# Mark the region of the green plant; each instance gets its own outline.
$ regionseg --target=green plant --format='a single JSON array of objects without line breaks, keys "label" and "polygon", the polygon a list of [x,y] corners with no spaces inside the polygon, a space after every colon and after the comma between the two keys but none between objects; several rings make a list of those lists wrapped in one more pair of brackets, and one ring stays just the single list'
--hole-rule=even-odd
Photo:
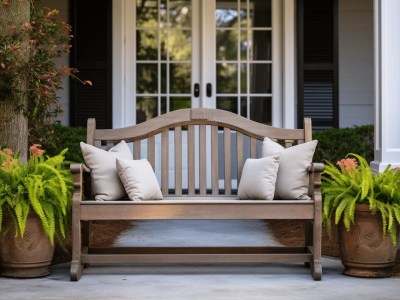
[{"label": "green plant", "polygon": [[381,213],[383,224],[383,234],[389,232],[392,242],[396,245],[397,235],[397,227],[400,222],[400,174],[399,169],[390,169],[390,164],[382,173],[373,174],[366,160],[361,156],[356,154],[350,153],[343,159],[337,162],[337,166],[327,161],[322,177],[323,211],[323,218],[324,224],[330,229],[332,218],[337,225],[341,220],[348,231],[354,222],[354,215],[356,204],[368,204],[372,214],[379,212]]},{"label": "green plant", "polygon": [[34,145],[29,148],[30,154],[29,160],[25,163],[19,159],[18,154],[14,154],[11,149],[6,149],[0,150],[0,233],[2,229],[3,212],[7,210],[13,220],[17,235],[23,236],[24,234],[28,214],[32,211],[37,214],[41,221],[44,232],[49,238],[52,244],[54,244],[54,237],[61,238],[65,238],[67,227],[69,220],[72,195],[72,175],[65,165],[64,158],[67,148],[55,156],[51,157],[43,155],[44,151],[40,145]]},{"label": "green plant", "polygon": [[[39,139],[47,137],[50,133],[48,127],[53,123],[54,119],[62,110],[56,95],[57,90],[62,89],[62,77],[70,76],[87,85],[93,85],[89,80],[81,80],[76,76],[79,70],[63,65],[58,65],[55,60],[70,52],[71,26],[58,17],[59,11],[55,9],[37,7],[41,0],[30,0],[30,20],[26,20],[21,24],[11,23],[3,29],[0,38],[0,101],[11,101],[15,104],[15,108],[23,111],[28,118],[30,140],[35,142]],[[9,2],[18,0],[0,1],[0,9],[11,7]],[[28,105],[24,106],[21,102],[23,93],[28,98]]]}]

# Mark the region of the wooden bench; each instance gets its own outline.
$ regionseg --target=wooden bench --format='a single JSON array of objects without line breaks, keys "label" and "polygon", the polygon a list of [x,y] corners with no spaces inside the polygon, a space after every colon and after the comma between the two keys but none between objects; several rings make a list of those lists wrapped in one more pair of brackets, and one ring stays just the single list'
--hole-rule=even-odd
[{"label": "wooden bench", "polygon": [[[155,169],[156,165],[157,135],[161,135],[161,189],[165,200],[151,201],[95,201],[90,192],[90,170],[82,164],[71,165],[71,170],[74,175],[74,188],[72,214],[72,245],[71,280],[76,281],[80,279],[84,267],[89,264],[120,263],[237,263],[300,262],[311,267],[311,274],[315,280],[320,280],[322,275],[321,256],[321,210],[320,175],[323,169],[323,164],[312,164],[309,168],[309,194],[312,200],[237,200],[233,184],[232,172],[239,183],[246,153],[253,158],[259,157],[257,144],[266,137],[280,141],[287,147],[312,140],[311,119],[304,119],[304,129],[288,129],[276,128],[258,123],[225,111],[213,109],[182,109],[165,114],[138,125],[119,129],[96,129],[95,119],[88,119],[87,143],[100,147],[111,146],[122,140],[133,144],[133,159],[146,158]],[[265,220],[269,219],[304,220],[306,224],[304,246],[300,247],[153,247],[123,247],[95,248],[90,246],[89,237],[90,221],[97,220],[177,220],[175,219],[196,220],[205,219]],[[182,156],[187,154],[188,171],[187,184],[183,188]],[[223,188],[220,184],[219,160],[222,156],[224,173]],[[174,145],[174,161],[169,161],[169,144]],[[174,188],[169,187],[169,176],[172,169],[174,173]],[[147,153],[141,153],[141,144],[147,139]],[[207,170],[206,158],[211,159],[211,170]],[[211,184],[207,187],[207,171],[211,176]],[[187,130],[187,144],[182,145],[183,137]],[[200,161],[196,169],[196,157]],[[198,186],[195,181],[197,171]],[[237,168],[237,172],[233,172],[232,168]],[[206,144],[211,142],[211,148]]]}]

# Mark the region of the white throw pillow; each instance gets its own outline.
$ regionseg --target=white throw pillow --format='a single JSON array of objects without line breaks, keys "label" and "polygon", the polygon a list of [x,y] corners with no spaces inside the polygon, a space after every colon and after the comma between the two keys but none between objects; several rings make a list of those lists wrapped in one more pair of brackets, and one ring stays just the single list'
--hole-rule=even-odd
[{"label": "white throw pillow", "polygon": [[247,199],[252,200],[272,200],[274,197],[275,185],[279,164],[279,156],[275,155],[258,159],[247,159],[243,167],[242,174],[238,189],[238,197],[243,200]]},{"label": "white throw pillow", "polygon": [[127,193],[129,198],[134,201],[151,200],[162,200],[163,198],[157,179],[152,168],[150,164],[146,159],[138,160],[133,160],[117,159],[116,163],[118,171],[119,176]]},{"label": "white throw pillow", "polygon": [[126,197],[126,193],[117,173],[116,162],[116,158],[128,159],[132,159],[132,154],[128,146],[124,141],[122,141],[108,151],[96,147],[82,142],[80,144],[81,150],[86,164],[91,170],[92,185],[96,200],[103,200],[107,201],[112,200],[117,200]]},{"label": "white throw pillow", "polygon": [[275,198],[289,200],[295,199],[302,200],[307,200],[311,198],[308,195],[309,174],[307,169],[312,162],[313,157],[318,141],[314,140],[309,142],[286,148],[266,137],[263,142],[262,151],[263,157],[266,157],[274,155],[279,155],[280,159],[275,191]]}]

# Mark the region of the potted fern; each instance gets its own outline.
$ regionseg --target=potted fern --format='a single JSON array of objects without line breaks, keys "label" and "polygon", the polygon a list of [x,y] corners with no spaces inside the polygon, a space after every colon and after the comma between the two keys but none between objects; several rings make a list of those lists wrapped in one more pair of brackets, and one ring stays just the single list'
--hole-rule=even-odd
[{"label": "potted fern", "polygon": [[329,230],[332,221],[339,226],[339,240],[342,262],[345,267],[344,274],[351,276],[366,277],[387,277],[392,275],[391,270],[394,265],[397,251],[398,235],[398,226],[400,222],[400,174],[399,169],[391,169],[389,165],[383,172],[373,174],[366,160],[361,156],[351,153],[335,165],[327,161],[322,178],[323,208],[323,221]]},{"label": "potted fern", "polygon": [[11,149],[0,149],[0,263],[1,275],[9,277],[36,277],[48,275],[48,269],[54,253],[54,240],[65,238],[70,213],[72,189],[72,176],[69,170],[65,165],[64,158],[67,148],[53,158],[44,155],[40,145],[34,144],[29,150],[29,158],[27,162],[23,162]]}]

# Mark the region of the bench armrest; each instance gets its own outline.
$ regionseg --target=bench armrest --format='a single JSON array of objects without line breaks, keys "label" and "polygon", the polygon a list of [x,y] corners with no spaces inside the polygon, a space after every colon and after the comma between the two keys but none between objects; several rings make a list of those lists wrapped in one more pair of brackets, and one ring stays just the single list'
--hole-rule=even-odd
[{"label": "bench armrest", "polygon": [[84,178],[84,174],[90,174],[90,170],[91,171],[88,167],[83,164],[71,164],[70,166],[70,170],[73,176],[73,183],[74,187],[73,198],[73,202],[81,202],[84,191],[84,184],[83,186]]},{"label": "bench armrest", "polygon": [[313,163],[308,167],[309,177],[309,196],[314,200],[321,199],[321,192],[320,187],[321,189],[321,174],[324,170],[324,164],[322,163]]}]

